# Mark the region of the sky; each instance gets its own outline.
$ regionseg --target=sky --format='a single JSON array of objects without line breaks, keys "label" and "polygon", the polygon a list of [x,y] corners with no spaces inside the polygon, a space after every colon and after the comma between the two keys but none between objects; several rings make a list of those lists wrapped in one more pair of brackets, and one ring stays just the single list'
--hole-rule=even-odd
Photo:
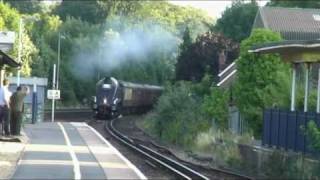
[{"label": "sky", "polygon": [[[190,6],[192,7],[201,9],[208,13],[209,16],[215,18],[219,18],[226,7],[230,7],[232,3],[232,1],[230,0],[210,0],[202,1],[200,0],[196,1],[192,1],[174,0],[169,0],[170,3],[183,6]],[[263,6],[269,1],[265,0],[260,0],[262,1],[258,1],[259,6]]]}]

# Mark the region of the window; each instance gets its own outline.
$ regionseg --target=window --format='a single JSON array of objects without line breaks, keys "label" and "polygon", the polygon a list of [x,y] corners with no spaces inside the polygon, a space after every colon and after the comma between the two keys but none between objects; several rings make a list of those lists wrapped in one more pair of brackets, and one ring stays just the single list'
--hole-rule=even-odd
[{"label": "window", "polygon": [[320,15],[318,14],[313,14],[313,17],[315,21],[320,21]]}]

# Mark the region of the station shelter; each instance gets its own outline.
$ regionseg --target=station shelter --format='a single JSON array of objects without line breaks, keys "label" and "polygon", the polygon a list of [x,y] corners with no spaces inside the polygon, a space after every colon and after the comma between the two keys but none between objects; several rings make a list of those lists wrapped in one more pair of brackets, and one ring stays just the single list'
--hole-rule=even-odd
[{"label": "station shelter", "polygon": [[[47,84],[48,82],[47,78],[33,77],[21,77],[20,80],[20,85],[24,86],[28,86],[28,87],[30,91],[29,93],[24,100],[24,111],[25,109],[24,118],[24,123],[32,123],[41,122],[44,120],[45,106],[45,93],[47,88]],[[15,92],[17,87],[17,77],[8,77],[9,83],[10,81],[9,87],[10,92]]]},{"label": "station shelter", "polygon": [[[283,41],[271,43],[268,43],[257,45],[251,48],[248,52],[259,54],[275,53],[280,54],[282,60],[291,64],[292,69],[291,88],[291,103],[290,110],[270,109],[264,110],[263,119],[263,131],[262,144],[273,147],[288,149],[301,152],[316,153],[310,146],[310,142],[303,131],[303,127],[306,127],[309,121],[313,120],[320,128],[320,65],[319,67],[320,59],[320,40],[302,40],[300,41]],[[297,67],[301,65],[305,66],[304,95],[304,100],[303,111],[296,108],[296,95],[297,87],[296,83],[297,75]],[[310,73],[311,67],[317,68],[317,98],[316,109],[311,109],[308,107],[310,87]]]},{"label": "station shelter", "polygon": [[[24,100],[25,106],[25,118],[26,122],[33,122],[42,121],[44,116],[43,117],[44,111],[45,89],[47,85],[47,78],[30,77],[28,78],[20,78],[20,84],[29,87],[30,92]],[[22,65],[16,61],[7,54],[13,47],[15,40],[15,32],[11,31],[0,31],[0,86],[2,86],[3,79],[5,78],[9,79],[10,83],[9,88],[11,92],[15,92],[17,87],[17,77],[5,77],[6,73],[4,72],[9,68],[14,68],[19,69]]]}]

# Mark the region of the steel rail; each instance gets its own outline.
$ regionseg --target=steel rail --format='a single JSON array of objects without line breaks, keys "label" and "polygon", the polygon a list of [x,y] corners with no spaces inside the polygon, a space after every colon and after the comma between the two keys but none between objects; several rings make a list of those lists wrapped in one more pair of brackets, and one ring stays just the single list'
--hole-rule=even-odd
[{"label": "steel rail", "polygon": [[116,129],[114,128],[113,124],[115,119],[113,119],[105,125],[106,130],[115,138],[129,147],[140,153],[148,158],[153,160],[162,166],[168,169],[179,176],[180,177],[186,179],[202,179],[209,180],[209,178],[176,161],[157,152],[145,146],[135,142],[135,141],[126,136],[122,134]]}]

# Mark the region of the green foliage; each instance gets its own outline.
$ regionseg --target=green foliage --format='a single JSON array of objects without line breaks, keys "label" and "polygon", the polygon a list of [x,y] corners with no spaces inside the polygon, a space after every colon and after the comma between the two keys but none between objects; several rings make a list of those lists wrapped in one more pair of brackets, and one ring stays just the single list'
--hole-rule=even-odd
[{"label": "green foliage", "polygon": [[223,35],[209,32],[197,37],[195,42],[190,45],[187,49],[181,52],[177,60],[176,69],[176,79],[179,80],[195,81],[199,83],[205,74],[205,73],[209,73],[216,77],[217,77],[219,70],[219,55],[223,50],[226,57],[226,62],[229,63],[233,61],[236,57],[238,53],[238,44],[233,42],[232,40],[224,37]]},{"label": "green foliage", "polygon": [[215,31],[221,32],[227,37],[239,42],[248,37],[249,37],[254,20],[258,9],[258,4],[254,1],[252,1],[248,3],[246,3],[242,1],[235,1],[230,8],[228,8],[223,12],[222,17],[218,19],[216,24],[214,28]]},{"label": "green foliage", "polygon": [[[26,33],[23,33],[22,38],[22,45],[23,47],[21,55],[22,64],[21,69],[21,74],[24,76],[30,76],[32,71],[31,66],[36,59],[38,55],[38,50],[34,45],[30,38],[29,37]],[[13,56],[16,57],[18,56],[18,39],[15,43],[14,47]]]},{"label": "green foliage", "polygon": [[[61,39],[61,53],[59,87],[61,91],[62,100],[58,102],[58,105],[66,105],[84,101],[94,94],[94,85],[99,76],[89,77],[85,77],[74,74],[72,69],[77,64],[73,61],[84,54],[91,54],[79,62],[90,65],[96,62],[98,57],[97,49],[103,44],[107,44],[113,41],[111,36],[114,32],[120,39],[131,31],[135,31],[152,34],[153,37],[161,39],[163,34],[161,32],[155,31],[152,27],[158,26],[172,36],[172,40],[166,45],[160,44],[154,46],[152,51],[142,57],[127,57],[121,66],[116,67],[111,70],[102,65],[91,70],[94,72],[99,72],[100,77],[107,75],[112,75],[119,79],[141,83],[160,84],[174,80],[176,57],[179,52],[178,48],[184,32],[188,26],[191,30],[189,38],[190,42],[199,34],[208,31],[212,19],[207,16],[204,12],[188,7],[182,7],[171,4],[165,1],[101,1],[97,0],[83,1],[65,1],[54,3],[58,5],[52,12],[48,11],[48,7],[43,3],[36,0],[25,2],[20,2],[8,0],[3,0],[9,4],[0,3],[0,29],[5,30],[12,30],[18,33],[19,27],[20,13],[24,13],[23,20],[23,44],[22,59],[23,63],[22,74],[26,76],[32,75],[43,77],[48,77],[50,88],[52,69],[52,65],[57,63],[58,39],[59,33],[65,37]],[[13,49],[9,54],[13,57],[17,57],[17,51],[18,43],[16,42]],[[199,86],[201,93],[207,91]],[[86,74],[89,70],[82,70],[82,74]],[[121,61],[118,59],[114,59],[113,62]]]},{"label": "green foliage", "polygon": [[[21,71],[22,75],[27,76],[31,75],[31,65],[36,58],[38,54],[38,50],[34,45],[30,38],[25,29],[23,29],[22,34],[22,38],[21,42],[23,47],[21,57],[22,64]],[[11,8],[8,4],[0,3],[0,29],[2,30],[15,31],[17,35],[19,31],[19,22],[21,17],[19,13],[14,9]],[[15,59],[18,57],[18,47],[19,39],[17,38],[16,37],[15,42],[13,48],[9,54],[11,56]],[[12,69],[8,68],[9,73],[15,71]]]},{"label": "green foliage", "polygon": [[[93,1],[90,3],[81,4],[83,11],[79,13],[76,2],[66,2],[57,7],[55,12],[64,20],[63,24],[59,26],[59,31],[63,33],[67,38],[61,41],[61,66],[67,66],[61,75],[62,79],[62,91],[72,92],[76,95],[69,95],[81,101],[92,95],[94,91],[94,82],[103,76],[114,76],[119,79],[141,83],[162,84],[167,81],[174,79],[174,65],[176,61],[176,55],[178,52],[178,43],[186,26],[193,28],[192,37],[208,29],[206,23],[212,21],[202,13],[190,8],[179,7],[163,1],[152,2],[146,1],[142,3],[138,1]],[[113,42],[127,44],[130,48],[130,42],[122,41],[123,37],[128,35],[128,32],[133,31],[143,32],[145,34],[152,34],[152,36],[162,38],[163,34],[152,28],[158,26],[163,29],[174,35],[170,45],[166,46],[162,44],[152,47],[152,51],[142,57],[125,57],[125,59],[108,59],[109,57],[99,56],[98,48],[102,51],[108,51]],[[50,48],[55,52],[57,51],[57,31],[47,31],[49,34],[44,37]],[[72,68],[77,64],[88,64],[87,69],[80,70],[82,75],[90,73],[89,71],[96,72],[94,76],[82,76],[72,73]],[[109,65],[101,64],[97,67],[90,65],[97,63],[97,59],[121,64],[109,69]],[[103,13],[102,16],[93,17],[95,13]],[[65,80],[74,86],[64,85]],[[112,38],[116,37],[119,41],[117,42]],[[101,44],[105,45],[101,50]],[[67,18],[67,14],[72,17]],[[73,89],[63,89],[68,87]],[[69,99],[64,97],[64,101]],[[79,88],[86,90],[78,90]],[[55,57],[50,59],[57,59]],[[80,88],[81,86],[86,88]],[[70,96],[66,94],[66,97]]]},{"label": "green foliage", "polygon": [[102,8],[97,0],[89,0],[85,1],[79,0],[73,0],[71,1],[67,0],[63,0],[59,6],[55,9],[54,13],[60,16],[63,21],[65,21],[68,17],[72,17],[76,19],[80,19],[87,22],[95,24],[99,23],[103,23],[106,19],[107,15],[108,15],[106,11]]},{"label": "green foliage", "polygon": [[229,116],[228,108],[229,94],[228,90],[223,90],[219,88],[212,88],[210,95],[207,95],[204,97],[204,101],[202,105],[202,109],[211,117],[215,120],[214,121],[219,128],[223,129],[227,129],[228,125],[228,114]]},{"label": "green foliage", "polygon": [[101,0],[97,2],[100,5],[104,12],[106,12],[111,16],[115,15],[118,16],[123,16],[127,17],[134,15],[139,11],[140,11],[144,3],[147,3],[147,1],[107,1],[101,1]]},{"label": "green foliage", "polygon": [[9,7],[8,4],[0,3],[0,29],[5,30],[12,30],[18,32],[19,26],[19,20],[20,16],[18,12],[17,11]]},{"label": "green foliage", "polygon": [[307,136],[311,142],[312,146],[315,150],[320,151],[320,129],[314,121],[309,121],[306,128],[306,132],[305,130]]},{"label": "green foliage", "polygon": [[39,0],[30,0],[26,1],[22,0],[3,0],[3,2],[10,4],[10,6],[14,8],[20,12],[20,13],[25,14],[30,14],[40,12],[42,11],[44,4]]},{"label": "green foliage", "polygon": [[184,33],[186,26],[193,30],[192,31],[191,36],[193,40],[199,35],[204,33],[209,30],[208,24],[212,23],[212,19],[206,15],[203,11],[189,7],[183,7],[174,5],[169,3],[165,1],[144,1],[140,11],[136,13],[137,15],[136,19],[141,20],[147,21],[156,22],[160,23],[162,27],[166,27],[169,30],[175,33],[177,36],[182,37]]},{"label": "green foliage", "polygon": [[183,41],[180,45],[180,52],[182,52],[187,51],[189,47],[190,47],[192,43],[192,39],[190,35],[190,30],[187,26],[183,35]]},{"label": "green foliage", "polygon": [[194,83],[192,86],[192,91],[196,94],[201,97],[204,97],[205,95],[209,95],[211,91],[210,90],[211,86],[212,88],[213,82],[213,76],[208,73],[206,73],[202,79],[201,82],[197,83]]},{"label": "green foliage", "polygon": [[189,83],[180,82],[173,86],[166,87],[166,91],[160,98],[154,110],[154,113],[146,120],[152,122],[151,128],[155,134],[163,140],[189,148],[195,142],[194,140],[198,133],[204,131],[208,130],[209,124],[209,120],[205,117],[201,111],[200,104],[201,104],[192,94],[191,87]]},{"label": "green foliage", "polygon": [[34,21],[28,23],[27,29],[29,34],[30,34],[31,38],[35,45],[39,50],[39,55],[36,59],[32,64],[32,76],[47,77],[54,61],[56,63],[57,56],[55,44],[56,40],[56,35],[62,23],[58,16],[41,13],[42,14],[35,14],[32,16],[38,20]]},{"label": "green foliage", "polygon": [[301,154],[294,154],[288,155],[287,152],[279,151],[274,151],[266,160],[263,164],[263,172],[265,177],[272,179],[315,179],[319,178],[318,173],[318,169],[315,169],[319,167],[319,162],[313,160],[309,160],[304,156]]},{"label": "green foliage", "polygon": [[284,97],[285,95],[289,96],[288,85],[290,80],[289,71],[289,67],[280,60],[279,56],[274,54],[262,55],[256,55],[247,51],[254,45],[262,43],[277,41],[281,40],[280,34],[268,30],[260,29],[255,29],[250,37],[241,43],[240,52],[240,56],[237,62],[237,79],[235,87],[235,94],[236,102],[241,112],[244,116],[250,126],[254,131],[255,135],[259,135],[261,133],[262,121],[262,112],[264,108],[277,107],[289,107],[288,101],[289,97]]}]

